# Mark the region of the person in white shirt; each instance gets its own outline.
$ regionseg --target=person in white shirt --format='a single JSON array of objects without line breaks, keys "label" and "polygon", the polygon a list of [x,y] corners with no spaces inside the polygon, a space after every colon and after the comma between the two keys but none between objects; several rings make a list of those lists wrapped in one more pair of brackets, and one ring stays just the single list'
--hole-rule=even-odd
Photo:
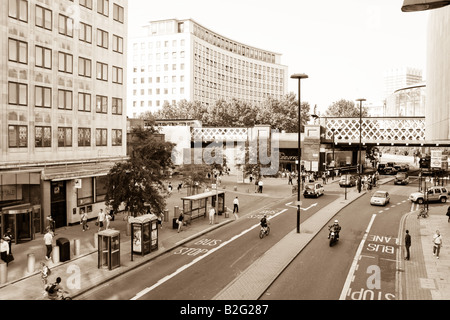
[{"label": "person in white shirt", "polygon": [[0,254],[1,260],[3,260],[8,266],[8,262],[7,258],[9,254],[9,245],[8,243],[4,237],[0,238]]},{"label": "person in white shirt", "polygon": [[209,224],[214,224],[214,221],[215,211],[214,207],[211,207],[209,213]]},{"label": "person in white shirt", "polygon": [[105,214],[103,210],[104,209],[100,209],[100,211],[98,215],[98,224],[99,228],[98,231],[101,231],[103,228],[105,221]]},{"label": "person in white shirt", "polygon": [[433,255],[436,255],[437,259],[439,259],[439,256],[440,248],[442,244],[442,237],[439,231],[440,230],[436,230],[436,232],[433,237],[433,244],[434,242],[433,251]]},{"label": "person in white shirt", "polygon": [[52,254],[53,242],[53,235],[50,229],[51,228],[47,228],[47,231],[45,235],[44,236],[44,241],[46,248],[46,254],[45,258],[48,260],[50,260],[51,252]]},{"label": "person in white shirt", "polygon": [[236,213],[238,213],[239,205],[239,201],[237,195],[233,201],[234,208],[233,209],[233,214]]}]

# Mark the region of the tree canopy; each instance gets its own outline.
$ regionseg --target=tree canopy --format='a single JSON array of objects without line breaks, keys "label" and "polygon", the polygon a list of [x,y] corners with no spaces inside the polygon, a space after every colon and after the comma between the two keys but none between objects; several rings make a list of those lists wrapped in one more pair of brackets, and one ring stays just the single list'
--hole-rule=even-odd
[{"label": "tree canopy", "polygon": [[131,152],[130,157],[127,161],[116,163],[109,173],[106,185],[107,192],[105,201],[106,205],[111,205],[116,212],[121,204],[125,204],[134,217],[135,216],[144,213],[148,206],[152,212],[160,213],[165,209],[165,197],[167,191],[164,186],[164,181],[167,169],[172,166],[171,155],[174,144],[172,143],[163,141],[159,136],[155,135],[155,129],[148,130],[148,129],[136,128],[131,132],[131,136],[128,142],[131,147]]},{"label": "tree canopy", "polygon": [[[360,112],[359,103],[357,106],[354,101],[342,99],[336,102],[331,105],[328,108],[325,112],[325,116],[336,117],[360,117]],[[363,106],[361,109],[361,116],[364,117],[368,116],[368,112],[367,108]]]}]

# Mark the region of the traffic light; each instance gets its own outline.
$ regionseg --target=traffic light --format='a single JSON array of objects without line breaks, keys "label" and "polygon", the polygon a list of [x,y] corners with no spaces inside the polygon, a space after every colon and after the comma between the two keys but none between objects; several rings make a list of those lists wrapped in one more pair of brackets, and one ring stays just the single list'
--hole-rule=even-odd
[{"label": "traffic light", "polygon": [[424,158],[420,158],[419,163],[419,167],[422,168],[430,168],[430,159],[428,158],[422,157]]}]

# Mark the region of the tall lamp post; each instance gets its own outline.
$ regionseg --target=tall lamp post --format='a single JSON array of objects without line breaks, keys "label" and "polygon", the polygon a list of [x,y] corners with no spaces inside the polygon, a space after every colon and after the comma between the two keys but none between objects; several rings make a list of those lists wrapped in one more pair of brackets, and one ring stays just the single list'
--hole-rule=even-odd
[{"label": "tall lamp post", "polygon": [[357,99],[355,100],[360,102],[359,123],[359,156],[358,169],[359,177],[361,177],[362,169],[361,149],[362,145],[361,137],[362,123],[362,102],[367,100],[362,98],[361,99]]},{"label": "tall lamp post", "polygon": [[301,170],[301,98],[300,93],[301,83],[301,79],[305,79],[309,76],[305,74],[293,74],[290,79],[298,79],[298,167],[297,190],[297,233],[300,233],[300,210],[301,202],[300,204],[301,184],[301,176],[300,178]]}]

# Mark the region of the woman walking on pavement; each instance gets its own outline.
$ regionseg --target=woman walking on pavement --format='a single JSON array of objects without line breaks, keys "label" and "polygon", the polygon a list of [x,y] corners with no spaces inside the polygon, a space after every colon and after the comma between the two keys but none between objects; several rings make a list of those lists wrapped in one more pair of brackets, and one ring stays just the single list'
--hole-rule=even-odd
[{"label": "woman walking on pavement", "polygon": [[442,244],[442,237],[440,234],[439,230],[436,230],[436,232],[433,237],[433,244],[434,242],[433,249],[433,255],[436,255],[436,258],[439,259],[439,256],[440,248]]}]

